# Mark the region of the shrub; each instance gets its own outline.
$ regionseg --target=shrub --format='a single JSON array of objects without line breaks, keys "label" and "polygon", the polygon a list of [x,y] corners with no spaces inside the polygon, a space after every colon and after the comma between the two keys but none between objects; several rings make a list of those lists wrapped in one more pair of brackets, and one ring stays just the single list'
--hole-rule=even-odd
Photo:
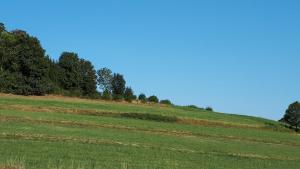
[{"label": "shrub", "polygon": [[195,105],[189,105],[186,107],[197,109],[199,109],[199,107]]},{"label": "shrub", "polygon": [[154,103],[158,103],[159,101],[159,100],[156,96],[152,95],[154,96],[150,96],[148,99],[148,101]]},{"label": "shrub", "polygon": [[132,102],[133,99],[134,101],[134,95],[133,91],[130,87],[126,87],[124,94],[124,99],[128,102]]},{"label": "shrub", "polygon": [[208,111],[213,111],[213,108],[211,107],[206,107],[205,110]]},{"label": "shrub", "polygon": [[171,101],[169,100],[161,100],[160,103],[163,104],[168,105],[172,105]]},{"label": "shrub", "polygon": [[141,93],[143,94],[141,94],[138,96],[138,100],[143,103],[146,103],[147,102],[147,98],[145,94]]}]

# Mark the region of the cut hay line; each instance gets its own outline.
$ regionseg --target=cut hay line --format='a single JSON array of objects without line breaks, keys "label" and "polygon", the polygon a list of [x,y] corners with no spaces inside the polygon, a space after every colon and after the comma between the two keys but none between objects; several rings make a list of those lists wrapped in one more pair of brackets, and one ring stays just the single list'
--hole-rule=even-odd
[{"label": "cut hay line", "polygon": [[[77,115],[100,116],[108,117],[125,118],[130,118],[135,119],[155,121],[164,122],[173,122],[181,124],[192,125],[207,126],[231,128],[245,128],[256,129],[271,130],[273,129],[269,129],[262,127],[264,126],[245,125],[239,124],[232,124],[223,122],[206,120],[195,119],[185,118],[180,118],[173,116],[168,116],[158,115],[143,113],[124,113],[112,112],[102,111],[90,109],[75,109],[55,107],[44,107],[24,105],[15,105],[10,104],[12,105],[0,105],[0,109],[5,110],[17,110],[25,112],[37,112],[56,113],[77,114]],[[147,116],[149,117],[151,118],[147,118]]]},{"label": "cut hay line", "polygon": [[267,160],[293,161],[299,161],[300,163],[300,158],[283,158],[273,157],[255,154],[238,153],[234,153],[214,152],[198,151],[187,149],[181,149],[170,147],[160,147],[152,145],[148,145],[137,143],[126,143],[118,141],[109,140],[89,139],[70,137],[59,137],[47,135],[39,134],[32,135],[30,134],[23,134],[17,133],[13,134],[5,133],[0,133],[0,139],[26,140],[35,141],[59,142],[74,142],[82,144],[106,145],[130,146],[135,148],[156,149],[176,152],[183,153],[187,153],[209,155],[224,156],[228,156],[242,158],[254,159]]},{"label": "cut hay line", "polygon": [[212,138],[220,140],[230,140],[244,142],[256,143],[260,143],[274,145],[292,146],[296,147],[300,147],[300,144],[291,143],[287,143],[272,141],[268,141],[259,139],[255,139],[240,137],[229,136],[219,135],[214,135],[195,133],[179,131],[173,131],[161,129],[143,129],[134,127],[130,127],[121,125],[114,125],[102,124],[102,125],[91,123],[84,123],[73,121],[64,121],[50,120],[34,119],[21,117],[11,116],[6,116],[0,115],[0,121],[5,122],[19,122],[31,124],[43,124],[59,126],[73,127],[86,128],[104,128],[135,132],[142,132],[151,134],[162,135],[172,136],[179,137],[197,137],[206,139],[207,138]]}]

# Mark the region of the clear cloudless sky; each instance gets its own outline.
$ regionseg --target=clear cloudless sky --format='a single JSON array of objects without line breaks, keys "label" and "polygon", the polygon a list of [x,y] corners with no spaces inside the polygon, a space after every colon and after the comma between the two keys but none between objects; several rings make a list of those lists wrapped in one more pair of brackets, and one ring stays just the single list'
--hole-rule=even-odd
[{"label": "clear cloudless sky", "polygon": [[194,104],[200,106],[212,106],[216,111],[264,117],[277,120],[282,117],[285,110],[290,103],[300,99],[300,0],[179,0],[64,0],[49,0],[45,1],[31,0],[2,0],[0,4],[0,22],[4,22],[8,30],[19,29],[25,30],[30,34],[39,38],[48,55],[57,60],[62,51],[72,51],[78,53],[80,57],[93,61],[95,68],[108,67],[114,71],[124,74],[127,82],[137,93],[143,92],[148,95],[156,94],[162,99],[167,98],[180,105]]}]

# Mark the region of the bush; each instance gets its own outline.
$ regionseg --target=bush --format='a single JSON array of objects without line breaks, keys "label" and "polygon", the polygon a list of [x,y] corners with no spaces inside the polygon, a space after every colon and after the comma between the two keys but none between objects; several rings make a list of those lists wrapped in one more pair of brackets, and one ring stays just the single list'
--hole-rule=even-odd
[{"label": "bush", "polygon": [[126,87],[124,94],[124,99],[128,102],[132,102],[133,99],[134,101],[134,95],[133,91],[130,87]]},{"label": "bush", "polygon": [[154,103],[158,103],[159,101],[159,100],[156,96],[152,95],[154,96],[150,96],[148,99],[148,101]]},{"label": "bush", "polygon": [[146,103],[147,102],[147,98],[145,94],[143,94],[143,93],[139,95],[138,100],[143,103]]},{"label": "bush", "polygon": [[189,105],[186,107],[197,109],[199,109],[199,107],[195,105]]},{"label": "bush", "polygon": [[172,105],[171,101],[169,100],[161,100],[160,103],[163,104],[168,105]]},{"label": "bush", "polygon": [[213,111],[213,108],[211,107],[206,107],[205,110],[208,111]]}]

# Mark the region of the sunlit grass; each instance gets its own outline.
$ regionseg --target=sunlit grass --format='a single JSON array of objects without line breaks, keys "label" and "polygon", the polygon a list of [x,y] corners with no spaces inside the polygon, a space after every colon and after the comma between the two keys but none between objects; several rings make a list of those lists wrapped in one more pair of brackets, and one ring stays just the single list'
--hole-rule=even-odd
[{"label": "sunlit grass", "polygon": [[[262,168],[279,169],[283,168],[298,169],[300,165],[300,136],[284,128],[280,123],[258,118],[209,112],[185,107],[118,103],[77,99],[44,97],[31,97],[9,96],[0,96],[0,169],[31,168],[35,169],[44,168],[74,169],[81,168],[164,168],[168,169],[179,168],[194,168],[249,169]],[[106,112],[115,113],[118,115],[95,115],[94,112]],[[198,123],[182,123],[177,119],[194,120]],[[173,117],[172,122],[167,119]]]}]

